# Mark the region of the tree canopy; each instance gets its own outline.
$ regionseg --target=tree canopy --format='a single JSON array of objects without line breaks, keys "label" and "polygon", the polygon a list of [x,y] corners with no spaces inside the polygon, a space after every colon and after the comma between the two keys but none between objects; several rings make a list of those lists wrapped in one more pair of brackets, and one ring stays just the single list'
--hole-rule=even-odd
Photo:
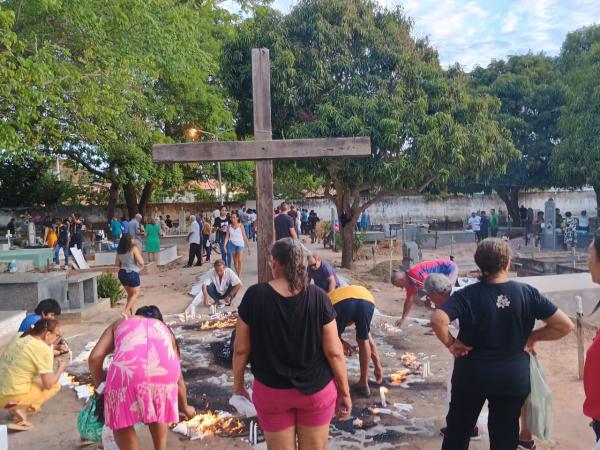
[{"label": "tree canopy", "polygon": [[551,157],[551,161],[556,177],[568,186],[580,187],[586,184],[592,185],[596,193],[597,207],[600,207],[600,84],[598,80],[600,72],[600,26],[596,25],[579,30],[569,34],[564,42],[559,59],[559,65],[562,71],[566,95],[566,103],[559,120],[559,127],[563,137]]},{"label": "tree canopy", "polygon": [[551,154],[560,137],[557,123],[564,100],[560,77],[554,60],[542,54],[536,55],[513,56],[504,61],[494,61],[485,68],[477,67],[470,75],[473,85],[478,91],[499,98],[501,105],[497,118],[500,124],[511,132],[512,142],[522,154],[510,163],[506,172],[492,173],[488,180],[484,178],[484,186],[495,189],[506,204],[509,214],[514,218],[518,218],[519,194],[521,190],[537,187],[558,186],[549,164]]},{"label": "tree canopy", "polygon": [[414,39],[411,35],[412,22],[399,7],[390,11],[368,0],[303,0],[286,16],[265,11],[238,27],[237,32],[223,47],[223,79],[238,104],[238,133],[243,136],[251,131],[250,47],[269,46],[272,56],[273,132],[280,138],[355,136],[364,135],[371,136],[372,152],[370,158],[304,162],[305,166],[325,180],[326,193],[335,201],[344,229],[343,266],[350,267],[352,263],[352,230],[362,211],[386,194],[401,192],[422,192],[432,185],[446,183],[449,178],[468,172],[475,178],[479,172],[492,168],[501,174],[511,159],[518,155],[511,142],[510,135],[495,119],[500,107],[498,100],[486,95],[475,95],[470,91],[467,77],[457,67],[447,72],[442,71],[436,53],[425,39]]}]

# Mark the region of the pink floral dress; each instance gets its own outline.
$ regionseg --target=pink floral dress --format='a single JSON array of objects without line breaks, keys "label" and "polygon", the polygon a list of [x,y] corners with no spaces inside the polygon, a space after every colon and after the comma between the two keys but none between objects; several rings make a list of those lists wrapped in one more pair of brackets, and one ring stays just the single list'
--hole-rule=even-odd
[{"label": "pink floral dress", "polygon": [[114,358],[108,369],[105,392],[105,423],[112,431],[132,426],[138,423],[172,423],[178,421],[178,388],[177,384],[180,374],[180,362],[172,341],[172,333],[164,323],[155,319],[134,316],[120,323],[114,330],[114,339],[115,347]]}]

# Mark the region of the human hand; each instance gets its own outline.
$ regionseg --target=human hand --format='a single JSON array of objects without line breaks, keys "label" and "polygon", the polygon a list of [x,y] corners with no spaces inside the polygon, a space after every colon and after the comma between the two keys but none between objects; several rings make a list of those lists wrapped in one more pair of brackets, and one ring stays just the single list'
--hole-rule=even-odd
[{"label": "human hand", "polygon": [[233,390],[234,395],[239,395],[244,397],[250,401],[252,402],[252,400],[245,386],[243,386],[236,388],[234,386],[234,392]]},{"label": "human hand", "polygon": [[343,347],[344,354],[349,357],[352,356],[354,350],[350,343],[342,339],[340,339]]},{"label": "human hand", "polygon": [[64,359],[60,359],[58,363],[57,370],[57,371],[62,372],[64,372],[68,364],[66,360]]},{"label": "human hand", "polygon": [[535,348],[536,340],[531,336],[530,336],[526,343],[525,350],[527,352],[534,356],[538,356],[537,355]]},{"label": "human hand", "polygon": [[336,402],[336,416],[337,420],[346,420],[350,417],[352,410],[352,401],[349,392],[343,393],[338,391]]},{"label": "human hand", "polygon": [[196,410],[193,406],[189,405],[186,405],[186,406],[182,408],[181,412],[187,420],[189,420],[196,416]]},{"label": "human hand", "polygon": [[396,321],[395,324],[396,327],[402,327],[403,324],[405,319],[404,318],[403,316],[402,318]]},{"label": "human hand", "polygon": [[472,349],[472,347],[470,347],[465,344],[461,341],[457,339],[455,339],[453,343],[448,347],[448,349],[453,355],[456,358],[462,357],[468,355],[468,354]]},{"label": "human hand", "polygon": [[65,344],[60,344],[56,346],[55,345],[55,349],[61,353],[59,354],[63,354],[68,352],[69,350],[68,346]]}]

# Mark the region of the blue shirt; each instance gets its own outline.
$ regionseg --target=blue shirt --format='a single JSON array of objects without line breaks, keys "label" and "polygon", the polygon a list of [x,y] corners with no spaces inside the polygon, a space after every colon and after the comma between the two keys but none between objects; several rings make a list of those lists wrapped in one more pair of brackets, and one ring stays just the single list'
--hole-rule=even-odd
[{"label": "blue shirt", "polygon": [[28,330],[38,322],[41,318],[42,317],[36,314],[30,314],[26,316],[26,317],[21,323],[19,327],[18,332],[24,332]]},{"label": "blue shirt", "polygon": [[115,220],[111,222],[111,231],[112,235],[117,236],[122,234],[121,222]]},{"label": "blue shirt", "polygon": [[309,278],[313,280],[315,285],[327,292],[329,291],[329,283],[328,278],[333,275],[335,279],[335,287],[337,288],[341,285],[334,269],[329,263],[325,261],[321,261],[320,267],[316,269],[309,267],[307,271]]}]

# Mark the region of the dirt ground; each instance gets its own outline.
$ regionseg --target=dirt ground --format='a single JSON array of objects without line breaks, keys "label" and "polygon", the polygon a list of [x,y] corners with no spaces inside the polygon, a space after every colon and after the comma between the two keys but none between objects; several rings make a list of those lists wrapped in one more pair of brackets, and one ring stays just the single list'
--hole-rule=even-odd
[{"label": "dirt ground", "polygon": [[[412,419],[426,422],[430,432],[426,435],[407,434],[393,444],[371,444],[353,447],[347,440],[336,437],[331,439],[329,448],[374,448],[380,449],[403,448],[430,450],[440,448],[441,440],[437,430],[444,425],[444,418],[447,411],[445,382],[451,358],[448,352],[437,340],[429,328],[417,323],[407,323],[400,333],[381,339],[394,348],[384,358],[384,370],[387,375],[401,366],[397,361],[403,350],[430,356],[432,374],[423,385],[416,385],[408,389],[389,389],[388,401],[412,404],[414,409],[408,416]],[[584,396],[582,384],[577,375],[577,356],[575,336],[571,335],[558,342],[538,344],[538,354],[546,371],[554,397],[555,416],[552,442],[548,444],[538,443],[538,449],[589,450],[593,445],[593,433],[581,411]],[[82,406],[72,390],[64,389],[39,412],[31,418],[35,431],[9,434],[9,449],[43,449],[54,450],[79,448],[79,438],[76,427],[77,415]],[[393,324],[394,316],[401,315],[404,293],[388,283],[390,249],[377,250],[374,262],[371,246],[364,247],[353,271],[339,269],[341,254],[323,250],[321,246],[305,243],[309,249],[337,265],[340,275],[350,281],[363,284],[372,290],[377,300],[377,307],[381,314],[376,320]],[[191,299],[187,293],[197,276],[208,269],[208,265],[186,269],[182,258],[163,269],[152,268],[142,277],[143,289],[139,304],[157,304],[166,316],[183,312]],[[98,338],[106,326],[119,315],[118,308],[96,316],[92,322],[65,325],[65,335],[76,355],[84,348],[85,344]],[[169,449],[219,448],[224,449],[249,448],[248,444],[233,438],[212,438],[201,441],[191,441],[173,433],[169,433]],[[474,245],[454,246],[453,252],[459,267],[472,268],[472,255],[475,249]],[[256,266],[254,252],[251,258],[246,255],[247,271],[243,278],[246,287],[256,281]],[[379,402],[377,389],[373,389],[372,397],[367,401],[355,399],[354,413]],[[436,250],[423,250],[423,259],[429,259],[448,256],[449,248],[440,248]],[[416,303],[411,312],[411,317],[427,319],[430,312]],[[141,429],[140,433],[140,449],[152,448],[147,430]],[[471,444],[470,449],[481,450],[488,448],[487,433],[482,429],[483,440]],[[392,258],[395,267],[401,258],[399,249],[395,249]],[[586,332],[586,348],[591,341],[594,331],[590,330]],[[189,390],[201,388],[192,380],[188,385]],[[181,247],[178,254],[185,255],[188,249]]]}]

